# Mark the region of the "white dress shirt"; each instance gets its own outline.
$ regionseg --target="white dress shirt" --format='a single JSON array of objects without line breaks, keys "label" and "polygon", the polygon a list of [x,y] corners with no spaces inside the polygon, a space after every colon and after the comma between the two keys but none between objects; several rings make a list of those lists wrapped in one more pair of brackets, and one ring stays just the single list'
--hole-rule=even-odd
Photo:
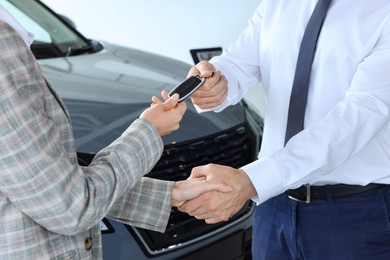
[{"label": "white dress shirt", "polygon": [[237,103],[249,88],[262,81],[267,102],[267,107],[262,145],[258,160],[241,168],[248,174],[256,189],[258,197],[254,199],[258,204],[289,189],[296,188],[306,183],[312,185],[343,184],[365,185],[369,183],[390,183],[390,0],[333,0],[331,4],[321,32],[315,58],[313,64],[305,120],[305,129],[291,139],[284,148],[284,142],[289,101],[299,47],[304,29],[318,0],[263,0],[239,38],[227,48],[224,54],[211,60],[215,67],[225,75],[228,81],[229,94],[224,103],[213,110],[220,111],[229,105]]}]

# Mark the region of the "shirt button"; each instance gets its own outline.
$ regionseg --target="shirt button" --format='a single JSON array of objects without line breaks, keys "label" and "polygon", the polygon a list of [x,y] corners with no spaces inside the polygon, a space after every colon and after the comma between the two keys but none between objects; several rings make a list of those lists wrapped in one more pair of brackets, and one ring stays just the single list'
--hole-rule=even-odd
[{"label": "shirt button", "polygon": [[89,251],[93,248],[92,247],[93,242],[92,237],[89,237],[85,238],[84,242],[85,248],[88,252]]}]

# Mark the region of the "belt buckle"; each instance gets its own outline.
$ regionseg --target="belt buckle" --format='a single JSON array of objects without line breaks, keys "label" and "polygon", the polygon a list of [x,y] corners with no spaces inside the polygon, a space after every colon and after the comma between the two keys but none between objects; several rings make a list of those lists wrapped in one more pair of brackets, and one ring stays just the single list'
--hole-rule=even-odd
[{"label": "belt buckle", "polygon": [[288,197],[293,200],[299,202],[309,204],[311,201],[311,189],[309,184],[306,184],[302,186],[306,188],[305,194],[306,196],[306,200],[304,200],[297,198],[294,197],[289,195]]}]

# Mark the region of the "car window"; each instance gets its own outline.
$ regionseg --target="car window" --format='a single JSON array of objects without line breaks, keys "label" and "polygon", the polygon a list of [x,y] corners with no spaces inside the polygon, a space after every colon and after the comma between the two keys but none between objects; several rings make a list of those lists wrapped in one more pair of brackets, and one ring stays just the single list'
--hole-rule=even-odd
[{"label": "car window", "polygon": [[34,40],[42,42],[51,43],[51,41],[50,34],[46,31],[38,24],[32,19],[16,7],[9,2],[8,1],[0,0],[0,4],[12,14],[24,27],[27,30],[34,33]]},{"label": "car window", "polygon": [[36,50],[38,55],[41,53],[49,57],[64,56],[75,50],[84,49],[89,43],[88,41],[60,19],[56,15],[49,11],[41,4],[37,1],[29,0],[0,0],[0,4],[10,12],[26,29],[34,34],[34,41],[31,47],[32,51]]}]

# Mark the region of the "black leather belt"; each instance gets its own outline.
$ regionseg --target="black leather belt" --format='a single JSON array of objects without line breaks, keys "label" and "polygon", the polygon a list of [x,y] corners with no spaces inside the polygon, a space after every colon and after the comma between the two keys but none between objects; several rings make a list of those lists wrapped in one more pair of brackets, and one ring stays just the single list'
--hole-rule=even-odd
[{"label": "black leather belt", "polygon": [[349,196],[357,194],[368,191],[385,186],[385,184],[369,184],[365,186],[353,185],[337,184],[339,185],[320,186],[316,186],[304,185],[296,189],[291,189],[286,191],[285,194],[291,199],[299,202],[310,203],[312,200],[317,199],[321,200],[327,199],[328,195],[326,194],[328,189],[333,198],[337,198]]}]

